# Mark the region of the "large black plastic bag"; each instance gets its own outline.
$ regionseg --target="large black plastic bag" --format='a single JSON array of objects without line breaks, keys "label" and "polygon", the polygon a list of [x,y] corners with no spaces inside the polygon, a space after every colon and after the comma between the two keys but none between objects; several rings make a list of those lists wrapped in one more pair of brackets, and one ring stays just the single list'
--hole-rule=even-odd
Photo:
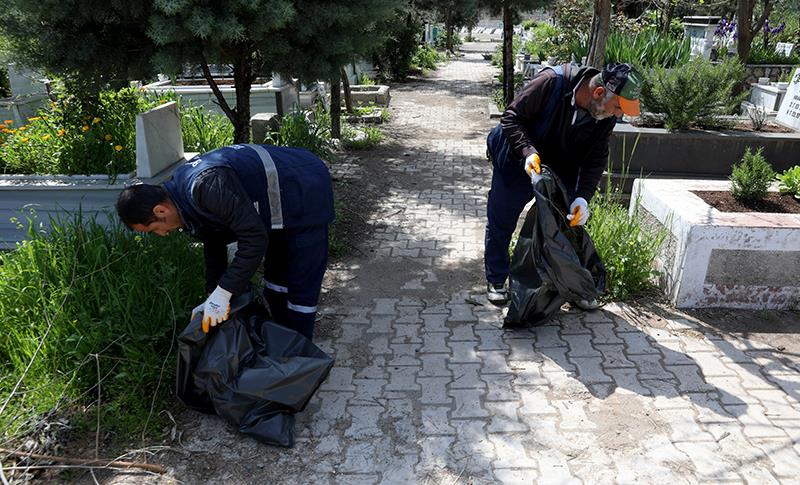
[{"label": "large black plastic bag", "polygon": [[188,406],[201,412],[217,414],[238,427],[240,431],[266,443],[288,447],[294,444],[294,413],[302,411],[314,393],[328,375],[334,361],[309,340],[297,332],[268,320],[266,310],[248,293],[232,300],[230,319],[205,334],[201,329],[202,312],[193,319],[178,338],[177,395]]},{"label": "large black plastic bag", "polygon": [[534,186],[535,202],[527,214],[512,257],[510,272],[510,290],[511,300],[504,327],[539,325],[545,323],[566,301],[591,300],[602,294],[605,289],[605,268],[587,232],[582,226],[570,227],[566,218],[570,202],[563,184],[546,166],[542,166],[542,178]]}]

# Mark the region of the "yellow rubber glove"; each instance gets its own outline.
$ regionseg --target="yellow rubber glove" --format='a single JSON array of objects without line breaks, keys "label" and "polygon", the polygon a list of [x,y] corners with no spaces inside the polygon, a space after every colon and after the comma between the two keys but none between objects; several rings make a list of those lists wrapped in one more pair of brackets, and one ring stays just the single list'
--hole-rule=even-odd
[{"label": "yellow rubber glove", "polygon": [[531,182],[535,185],[542,178],[541,173],[541,162],[540,157],[538,153],[533,153],[526,158],[525,163],[525,171],[531,178]]}]

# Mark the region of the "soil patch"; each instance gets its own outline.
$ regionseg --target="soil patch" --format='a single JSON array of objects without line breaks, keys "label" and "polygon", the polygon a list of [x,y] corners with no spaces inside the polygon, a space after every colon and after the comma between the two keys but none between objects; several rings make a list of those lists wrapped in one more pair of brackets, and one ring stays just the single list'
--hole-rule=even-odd
[{"label": "soil patch", "polygon": [[692,191],[697,195],[705,202],[720,211],[727,212],[741,213],[746,212],[782,213],[800,214],[800,203],[792,195],[784,195],[777,193],[769,193],[767,197],[763,200],[752,204],[745,204],[737,200],[727,191]]}]

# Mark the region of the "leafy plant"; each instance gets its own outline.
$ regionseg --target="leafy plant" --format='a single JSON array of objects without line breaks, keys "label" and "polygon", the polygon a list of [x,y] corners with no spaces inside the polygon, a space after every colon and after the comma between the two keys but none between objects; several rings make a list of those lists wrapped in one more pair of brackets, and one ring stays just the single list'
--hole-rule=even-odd
[{"label": "leafy plant", "polygon": [[426,44],[419,48],[412,58],[411,63],[412,68],[415,68],[423,70],[435,70],[437,67],[437,63],[442,60],[438,52],[432,47]]},{"label": "leafy plant", "polygon": [[745,204],[751,204],[764,199],[767,195],[770,182],[775,178],[775,172],[763,156],[763,147],[760,147],[756,152],[752,152],[750,147],[747,147],[740,163],[733,165],[730,178],[731,182],[731,195],[737,200]]},{"label": "leafy plant", "polygon": [[365,126],[360,128],[355,128],[349,125],[344,125],[342,130],[343,134],[343,143],[345,147],[358,150],[372,148],[380,143],[383,139],[383,133],[376,127]]},{"label": "leafy plant", "polygon": [[45,414],[56,411],[81,417],[94,424],[96,413],[100,413],[102,429],[125,434],[152,433],[161,430],[159,412],[168,405],[174,379],[175,337],[189,317],[189,311],[204,297],[202,251],[179,234],[163,238],[136,234],[116,224],[109,229],[76,214],[55,224],[48,236],[30,226],[27,240],[11,251],[0,253],[0,364],[0,387],[5,404],[0,419],[6,438],[25,432]]},{"label": "leafy plant", "polygon": [[359,84],[362,85],[367,86],[374,85],[377,83],[366,73],[361,73],[359,80]]},{"label": "leafy plant", "polygon": [[796,52],[791,55],[793,56],[787,56],[780,52],[776,52],[774,46],[765,47],[761,45],[754,45],[751,49],[748,59],[748,64],[783,64],[787,65],[800,64],[800,55]]},{"label": "leafy plant", "polygon": [[281,118],[279,129],[268,134],[265,142],[273,145],[298,147],[307,149],[322,158],[328,158],[332,155],[331,148],[331,124],[330,115],[319,102],[311,112],[297,111],[285,115]]},{"label": "leafy plant", "polygon": [[[653,278],[658,275],[653,264],[668,234],[668,230],[663,227],[647,224],[638,198],[632,201],[633,206],[632,210],[619,202],[624,200],[621,183],[614,183],[612,176],[610,158],[603,190],[598,189],[590,204],[590,216],[586,228],[606,268],[606,299],[622,299],[634,297],[645,293],[653,287]],[[626,162],[622,159],[619,179],[624,181],[629,177]],[[631,152],[631,157],[636,149],[638,138]]]},{"label": "leafy plant", "polygon": [[794,166],[777,175],[776,177],[779,183],[778,187],[781,194],[793,195],[795,198],[800,199],[800,166]]},{"label": "leafy plant", "polygon": [[760,131],[763,127],[767,120],[767,112],[765,108],[761,106],[752,105],[747,108],[747,113],[753,127],[754,131]]},{"label": "leafy plant", "polygon": [[696,126],[707,128],[720,128],[729,126],[730,122],[721,117],[730,114],[736,109],[747,94],[734,95],[734,90],[744,77],[744,67],[735,59],[730,59],[718,64],[713,64],[709,61],[701,58],[693,58],[679,69],[666,70],[663,66],[643,71],[644,77],[641,99],[644,109],[652,113],[660,113],[664,115],[664,126],[670,130],[678,130]]},{"label": "leafy plant", "polygon": [[617,32],[610,32],[606,43],[605,58],[605,63],[618,62],[630,63],[640,69],[652,67],[672,68],[683,65],[688,61],[690,53],[690,44],[688,38],[678,39],[663,35],[655,31],[647,31],[637,34],[628,34]]},{"label": "leafy plant", "polygon": [[505,103],[505,99],[503,95],[503,89],[493,89],[491,95],[492,101],[500,112],[504,112],[506,107]]}]

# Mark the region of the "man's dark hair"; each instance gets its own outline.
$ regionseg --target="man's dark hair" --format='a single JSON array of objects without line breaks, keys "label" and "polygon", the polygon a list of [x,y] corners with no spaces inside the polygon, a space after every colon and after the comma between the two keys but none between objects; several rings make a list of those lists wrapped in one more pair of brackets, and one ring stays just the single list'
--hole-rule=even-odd
[{"label": "man's dark hair", "polygon": [[148,225],[157,220],[153,210],[156,205],[161,204],[169,200],[168,194],[164,188],[160,186],[145,184],[139,184],[125,188],[121,193],[116,203],[116,209],[120,218],[126,226],[130,227],[135,224]]}]

